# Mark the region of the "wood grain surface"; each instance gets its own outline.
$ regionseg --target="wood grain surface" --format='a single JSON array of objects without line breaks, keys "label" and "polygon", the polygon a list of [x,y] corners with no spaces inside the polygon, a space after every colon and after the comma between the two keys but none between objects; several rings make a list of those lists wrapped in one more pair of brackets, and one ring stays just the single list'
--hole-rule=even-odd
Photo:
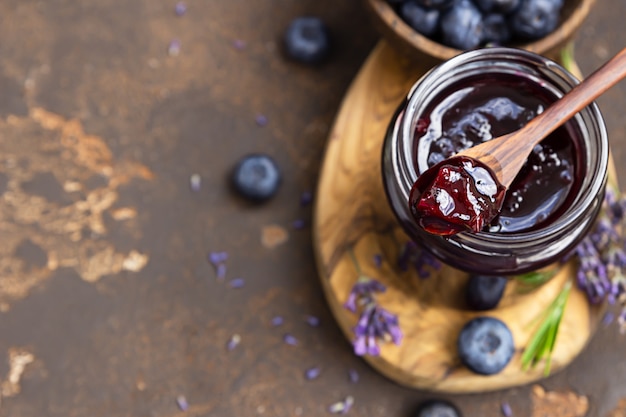
[{"label": "wood grain surface", "polygon": [[[382,282],[388,289],[378,300],[382,306],[398,316],[405,337],[400,346],[383,343],[380,357],[364,356],[365,360],[381,373],[402,385],[442,392],[464,393],[490,391],[527,383],[543,378],[543,364],[531,370],[522,370],[520,357],[536,327],[537,319],[572,276],[572,265],[567,265],[548,283],[533,292],[523,292],[513,283],[509,284],[498,309],[483,314],[499,318],[508,324],[514,336],[516,350],[513,359],[501,373],[491,376],[482,376],[473,373],[460,364],[456,351],[456,337],[463,324],[478,314],[463,308],[463,289],[468,275],[445,265],[428,279],[420,279],[415,271],[401,271],[397,264],[400,248],[409,240],[397,223],[387,203],[382,184],[380,160],[384,134],[393,113],[418,77],[430,68],[403,61],[385,41],[381,41],[370,55],[345,96],[330,135],[320,177],[314,216],[314,244],[321,281],[331,309],[346,337],[351,340],[357,316],[342,307],[358,275],[354,259],[365,274]],[[575,289],[570,295],[554,352],[552,367],[553,372],[566,366],[581,352],[592,334],[601,313],[600,309],[589,305],[584,294]],[[373,261],[376,254],[382,255],[383,263],[378,268]]]}]

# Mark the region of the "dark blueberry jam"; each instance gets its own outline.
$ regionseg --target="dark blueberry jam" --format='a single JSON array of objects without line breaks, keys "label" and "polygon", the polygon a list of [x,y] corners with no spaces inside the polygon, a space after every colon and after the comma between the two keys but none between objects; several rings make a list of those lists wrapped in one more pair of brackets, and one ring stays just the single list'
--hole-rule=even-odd
[{"label": "dark blueberry jam", "polygon": [[[557,99],[539,85],[518,76],[499,74],[496,79],[478,76],[450,86],[438,95],[441,99],[434,100],[417,124],[414,148],[417,171],[421,173],[462,150],[519,129]],[[505,233],[531,231],[556,218],[567,206],[575,193],[578,174],[584,162],[579,160],[581,153],[577,151],[580,142],[579,133],[568,122],[536,146],[526,163],[506,193],[500,214],[484,225],[479,225],[483,231]]]}]

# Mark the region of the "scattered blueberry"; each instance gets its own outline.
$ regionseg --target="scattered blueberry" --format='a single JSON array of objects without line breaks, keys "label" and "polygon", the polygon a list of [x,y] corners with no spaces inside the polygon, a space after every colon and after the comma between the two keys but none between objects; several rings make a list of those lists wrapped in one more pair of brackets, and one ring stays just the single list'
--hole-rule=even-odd
[{"label": "scattered blueberry", "polygon": [[307,17],[298,17],[291,22],[286,31],[283,38],[285,50],[289,57],[299,62],[307,64],[313,64],[321,62],[329,55],[330,49],[330,36],[326,24],[320,18],[309,16]]},{"label": "scattered blueberry", "polygon": [[483,16],[483,36],[482,41],[484,44],[505,45],[511,40],[511,31],[505,16],[499,13],[494,13]]},{"label": "scattered blueberry", "polygon": [[515,349],[512,333],[504,322],[496,318],[483,316],[475,318],[471,320],[464,326],[459,335],[458,340],[458,352],[461,362],[471,370],[479,374],[486,375],[490,375],[498,373],[508,364],[512,357]]},{"label": "scattered blueberry", "polygon": [[510,16],[510,25],[514,34],[520,38],[528,40],[532,40],[541,38],[552,32],[557,26],[559,22],[559,12],[562,5],[562,0],[524,0],[517,11]]},{"label": "scattered blueberry", "polygon": [[445,44],[455,48],[464,50],[471,49],[478,47],[482,40],[483,27],[481,14],[477,7],[469,0],[462,0],[443,15],[440,22],[442,35],[442,39]]},{"label": "scattered blueberry", "polygon": [[466,289],[466,300],[469,308],[473,310],[481,311],[493,309],[497,306],[501,299],[508,281],[507,277],[498,276],[472,275],[468,281]]},{"label": "scattered blueberry", "polygon": [[461,414],[457,408],[453,404],[443,400],[430,400],[425,402],[420,405],[416,414],[415,413],[415,417],[461,417]]},{"label": "scattered blueberry", "polygon": [[416,31],[426,36],[431,36],[435,34],[438,28],[439,19],[440,15],[440,11],[436,9],[431,9],[425,8],[419,5],[416,0],[410,1],[409,0],[403,4],[400,9],[400,13],[405,22]]},{"label": "scattered blueberry", "polygon": [[259,202],[264,201],[272,197],[277,191],[281,181],[281,175],[278,166],[272,158],[263,154],[253,154],[244,157],[237,163],[232,175],[232,183],[235,189],[242,196],[250,200]]}]

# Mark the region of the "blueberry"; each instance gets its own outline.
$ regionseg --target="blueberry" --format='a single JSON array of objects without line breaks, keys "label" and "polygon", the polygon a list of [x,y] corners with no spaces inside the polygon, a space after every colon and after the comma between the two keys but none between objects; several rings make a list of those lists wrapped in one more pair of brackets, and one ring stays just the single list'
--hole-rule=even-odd
[{"label": "blueberry", "polygon": [[474,0],[474,3],[485,13],[489,13],[493,12],[507,14],[512,12],[520,6],[521,0]]},{"label": "blueberry", "polygon": [[477,317],[471,320],[464,326],[459,335],[458,340],[458,352],[461,362],[471,370],[479,374],[486,375],[490,375],[498,373],[508,364],[512,357],[515,349],[512,333],[504,322],[496,318],[483,316],[485,317]]},{"label": "blueberry", "polygon": [[440,12],[436,9],[428,9],[421,6],[414,0],[405,2],[401,7],[400,13],[405,22],[415,30],[420,33],[426,36],[431,36],[435,34],[438,28]]},{"label": "blueberry", "polygon": [[417,414],[415,414],[415,417],[462,417],[460,413],[456,407],[452,404],[446,401],[440,400],[430,400],[421,404],[418,409]]},{"label": "blueberry", "polygon": [[482,42],[485,44],[503,45],[507,43],[511,40],[511,31],[505,16],[499,13],[491,13],[483,17],[483,35]]},{"label": "blueberry", "polygon": [[543,37],[555,30],[559,22],[559,13],[562,6],[562,0],[522,0],[520,7],[510,17],[510,26],[514,34],[521,39],[532,40]]},{"label": "blueberry", "polygon": [[235,190],[242,196],[252,201],[260,202],[271,198],[277,191],[281,181],[281,175],[278,167],[274,160],[268,156],[263,154],[252,154],[241,158],[236,165],[232,175],[232,184]]},{"label": "blueberry", "polygon": [[419,5],[425,8],[430,8],[432,9],[443,10],[451,7],[455,4],[457,0],[415,0]]},{"label": "blueberry", "polygon": [[442,16],[440,24],[441,25],[442,41],[447,45],[462,50],[471,49],[479,46],[482,40],[482,33],[483,29],[481,12],[468,0],[462,0]]},{"label": "blueberry", "polygon": [[291,22],[284,34],[283,42],[287,56],[296,61],[307,64],[314,64],[319,63],[328,57],[330,50],[330,36],[326,24],[319,17],[298,17]]},{"label": "blueberry", "polygon": [[489,310],[495,308],[501,299],[505,289],[508,279],[504,277],[499,276],[472,275],[468,281],[466,289],[466,300],[469,308],[480,311]]}]

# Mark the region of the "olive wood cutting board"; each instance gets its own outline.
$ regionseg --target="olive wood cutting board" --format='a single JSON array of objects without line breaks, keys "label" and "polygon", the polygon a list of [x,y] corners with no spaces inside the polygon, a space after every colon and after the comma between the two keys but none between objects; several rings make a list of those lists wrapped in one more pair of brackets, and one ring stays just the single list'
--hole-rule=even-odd
[{"label": "olive wood cutting board", "polygon": [[[508,284],[503,298],[497,309],[486,312],[472,312],[463,307],[464,288],[468,275],[445,265],[426,279],[419,278],[414,270],[403,271],[398,266],[397,260],[404,244],[409,240],[396,221],[385,196],[381,175],[381,152],[384,135],[393,114],[415,81],[430,68],[401,57],[387,42],[382,39],[371,53],[348,89],[330,132],[320,175],[314,211],[313,242],[319,274],[325,295],[335,318],[346,337],[352,341],[358,317],[343,306],[358,276],[357,264],[363,274],[376,279],[386,286],[386,291],[377,297],[380,306],[397,315],[404,337],[401,344],[381,343],[380,356],[362,356],[366,361],[383,375],[404,386],[439,392],[461,393],[482,392],[526,384],[544,378],[544,365],[541,361],[536,367],[528,370],[522,369],[521,356],[537,324],[537,320],[554,299],[567,281],[573,279],[574,267],[570,264],[564,266],[548,283],[530,292],[521,291],[514,281]],[[503,320],[512,331],[515,343],[515,355],[504,370],[496,375],[484,376],[473,373],[460,363],[456,350],[456,338],[463,325],[476,315],[489,315]],[[589,305],[585,295],[574,286],[567,303],[552,359],[552,373],[563,368],[579,355],[593,334],[603,312],[602,307]],[[375,256],[382,260],[379,266],[374,260]]]}]

